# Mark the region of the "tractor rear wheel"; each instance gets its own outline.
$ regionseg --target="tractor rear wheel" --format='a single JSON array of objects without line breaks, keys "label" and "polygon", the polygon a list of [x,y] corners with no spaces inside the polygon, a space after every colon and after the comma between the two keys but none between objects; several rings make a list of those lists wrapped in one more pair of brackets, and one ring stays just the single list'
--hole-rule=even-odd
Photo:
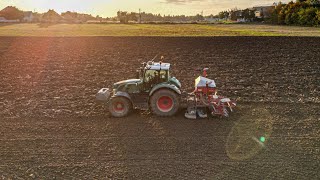
[{"label": "tractor rear wheel", "polygon": [[109,108],[108,106],[109,111],[113,117],[124,117],[128,115],[132,109],[132,106],[129,100],[123,97],[114,97],[116,98],[112,98],[109,103]]},{"label": "tractor rear wheel", "polygon": [[159,116],[161,116],[165,117],[175,115],[179,108],[179,102],[178,95],[174,92],[170,90],[166,89],[161,89],[157,91],[151,96],[150,102],[150,106],[153,113]]}]

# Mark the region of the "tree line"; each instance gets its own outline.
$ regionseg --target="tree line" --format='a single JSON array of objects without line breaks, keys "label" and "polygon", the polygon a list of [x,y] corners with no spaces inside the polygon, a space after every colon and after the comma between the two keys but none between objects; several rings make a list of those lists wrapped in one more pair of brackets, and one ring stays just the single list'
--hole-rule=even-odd
[{"label": "tree line", "polygon": [[[135,12],[131,12],[131,13],[124,11],[118,11],[117,14],[117,18],[120,22],[121,23],[136,22],[161,22],[192,22],[203,21],[205,18],[206,17],[199,14],[198,14],[194,16],[178,15],[167,15],[155,14],[143,12],[139,13]],[[205,16],[208,17],[210,16]]]},{"label": "tree line", "polygon": [[[54,23],[59,22],[73,23],[77,23],[86,22],[92,20],[101,20],[102,18],[98,16],[95,17],[89,14],[84,14],[75,12],[71,12],[69,11],[59,14],[52,9],[51,9],[47,11],[49,12],[42,13],[32,12],[32,22],[50,22]],[[0,11],[0,17],[3,17],[8,20],[20,20],[20,22],[22,22],[25,16],[25,12],[13,6],[9,6]]]},{"label": "tree line", "polygon": [[221,19],[229,19],[233,21],[235,21],[239,18],[243,18],[248,20],[251,21],[257,20],[257,18],[255,16],[255,12],[252,10],[248,8],[241,10],[237,10],[239,9],[235,8],[229,11],[224,11],[217,13],[219,14],[214,17],[217,17]]},{"label": "tree line", "polygon": [[269,21],[274,24],[291,25],[313,26],[319,26],[320,24],[320,1],[318,0],[298,0],[295,2],[292,1],[287,4],[279,3],[278,4],[275,8]]},{"label": "tree line", "polygon": [[23,11],[22,11],[17,8],[12,6],[9,6],[0,11],[0,17],[3,17],[8,20],[22,20],[24,16],[24,15]]},{"label": "tree line", "polygon": [[255,11],[251,9],[247,9],[241,10],[235,9],[227,11],[221,11],[217,16],[221,19],[230,20],[235,21],[240,18],[243,18],[250,21],[263,21],[267,23],[277,24],[282,25],[289,25],[312,26],[320,26],[320,0],[298,0],[294,2],[292,1],[287,4],[280,2],[276,4],[274,2],[274,8],[271,8],[270,12],[268,11],[269,16],[263,16],[260,18],[255,17]]},{"label": "tree line", "polygon": [[[261,18],[256,18],[254,10],[249,8],[242,10],[235,9],[228,11],[223,11],[214,16],[214,15],[205,16],[198,14],[194,16],[176,15],[164,15],[141,12],[141,13],[132,12],[130,13],[123,11],[117,12],[117,16],[112,18],[102,18],[98,16],[95,17],[89,14],[83,14],[69,11],[59,14],[52,9],[45,13],[39,13],[33,12],[33,22],[63,22],[78,23],[90,21],[120,21],[121,23],[136,22],[142,22],[146,23],[155,22],[186,22],[184,23],[203,21],[207,19],[228,20],[236,21],[240,18],[244,19],[247,21],[264,21],[270,23],[284,25],[320,26],[320,0],[298,0],[295,2],[292,1],[286,4],[280,2],[271,8],[270,16],[268,16]],[[9,6],[0,11],[0,17],[3,17],[8,20],[18,20],[22,21],[24,17],[24,12],[13,6]]]}]

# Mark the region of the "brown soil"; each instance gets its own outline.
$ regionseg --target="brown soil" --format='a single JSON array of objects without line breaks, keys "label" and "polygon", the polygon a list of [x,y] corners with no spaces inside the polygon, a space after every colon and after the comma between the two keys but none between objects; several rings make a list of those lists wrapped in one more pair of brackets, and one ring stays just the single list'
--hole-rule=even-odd
[{"label": "brown soil", "polygon": [[[43,178],[47,179],[60,178],[69,179],[73,178],[150,179],[160,178],[193,179],[272,179],[276,178],[295,179],[319,179],[320,143],[319,107],[320,99],[320,38],[284,37],[215,37],[211,38],[118,37],[86,37],[76,38],[0,37],[0,44],[0,172],[0,178]],[[239,107],[229,120],[217,118],[193,121],[184,119],[183,111],[174,117],[164,119],[142,112],[137,111],[127,118],[117,119],[111,118],[103,105],[95,103],[94,95],[100,88],[112,85],[113,82],[134,77],[135,71],[141,62],[151,60],[156,54],[165,56],[166,62],[172,63],[172,73],[183,83],[183,90],[190,92],[193,88],[194,78],[200,74],[199,68],[210,67],[209,77],[216,80],[220,93],[238,100]],[[256,142],[262,135],[266,138],[265,143]]]}]

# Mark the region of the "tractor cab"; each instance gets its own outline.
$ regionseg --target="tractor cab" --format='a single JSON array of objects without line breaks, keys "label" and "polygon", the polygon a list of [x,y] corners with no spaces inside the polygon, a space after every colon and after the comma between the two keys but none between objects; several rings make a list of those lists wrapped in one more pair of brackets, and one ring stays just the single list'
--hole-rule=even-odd
[{"label": "tractor cab", "polygon": [[143,82],[144,90],[149,91],[155,86],[161,83],[168,82],[170,77],[169,71],[170,67],[170,64],[168,63],[157,62],[157,63],[149,61],[144,67],[143,69],[143,73],[141,78]]}]

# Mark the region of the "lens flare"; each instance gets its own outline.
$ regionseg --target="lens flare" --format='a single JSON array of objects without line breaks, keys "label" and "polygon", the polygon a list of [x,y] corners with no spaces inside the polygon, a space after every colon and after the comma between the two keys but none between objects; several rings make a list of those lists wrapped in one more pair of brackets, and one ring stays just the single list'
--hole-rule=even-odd
[{"label": "lens flare", "polygon": [[226,152],[229,158],[231,159],[240,161],[252,158],[254,158],[257,154],[265,149],[267,145],[267,141],[271,136],[273,129],[274,118],[268,110],[264,108],[254,108],[243,114],[234,125],[231,130],[228,136],[226,144]]}]

